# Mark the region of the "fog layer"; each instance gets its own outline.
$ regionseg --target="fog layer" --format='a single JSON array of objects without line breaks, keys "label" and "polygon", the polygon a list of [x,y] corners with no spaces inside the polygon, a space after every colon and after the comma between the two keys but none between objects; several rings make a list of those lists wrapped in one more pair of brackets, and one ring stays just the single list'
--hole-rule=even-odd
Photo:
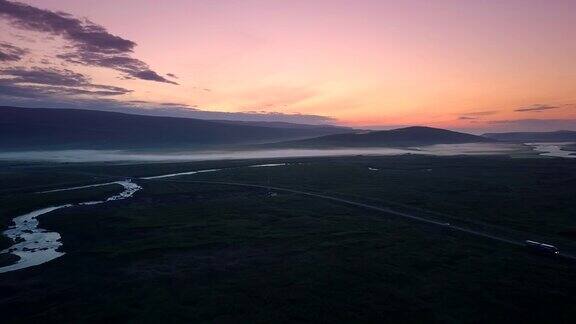
[{"label": "fog layer", "polygon": [[357,148],[351,149],[347,148],[337,149],[283,149],[242,151],[202,151],[160,152],[140,152],[109,150],[75,150],[53,151],[38,151],[4,152],[0,153],[0,160],[37,161],[68,162],[99,162],[132,161],[192,161],[238,159],[250,159],[304,157],[366,155],[392,155],[417,154],[447,156],[452,155],[485,155],[518,153],[527,149],[521,145],[500,143],[474,143],[472,144],[446,144],[409,148]]}]

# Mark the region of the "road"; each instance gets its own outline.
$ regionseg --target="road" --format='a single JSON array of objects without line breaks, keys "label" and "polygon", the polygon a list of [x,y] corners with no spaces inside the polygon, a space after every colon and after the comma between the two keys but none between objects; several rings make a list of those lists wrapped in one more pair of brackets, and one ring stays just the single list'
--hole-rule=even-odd
[{"label": "road", "polygon": [[[179,180],[157,179],[147,179],[151,180],[175,182],[209,184],[235,186],[264,189],[291,193],[328,200],[337,202],[349,205],[377,211],[397,216],[411,220],[435,226],[440,226],[457,232],[461,232],[488,239],[517,246],[524,247],[525,245],[524,241],[512,238],[505,237],[471,229],[436,220],[429,219],[422,217],[402,212],[397,211],[387,208],[371,205],[350,200],[322,194],[287,188],[253,184],[233,182],[210,181],[192,180]],[[560,252],[559,256],[576,262],[576,255],[564,252]]]}]

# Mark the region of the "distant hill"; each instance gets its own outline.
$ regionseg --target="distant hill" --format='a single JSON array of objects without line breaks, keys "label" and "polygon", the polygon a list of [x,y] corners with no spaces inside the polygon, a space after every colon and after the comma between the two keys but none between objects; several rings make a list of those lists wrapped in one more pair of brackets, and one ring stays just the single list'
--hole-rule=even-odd
[{"label": "distant hill", "polygon": [[338,128],[321,127],[267,127],[184,118],[148,116],[89,110],[70,109],[38,108],[24,108],[0,106],[0,150],[64,149],[124,149],[201,148],[232,145],[257,144],[306,138],[346,131]]},{"label": "distant hill", "polygon": [[481,135],[488,138],[495,139],[500,141],[519,142],[572,142],[572,141],[576,142],[576,131],[572,131],[560,130],[562,131],[544,132],[520,132],[498,133],[488,133]]},{"label": "distant hill", "polygon": [[308,139],[272,144],[272,146],[293,147],[396,147],[421,146],[439,144],[478,143],[495,142],[495,140],[479,136],[435,128],[416,126],[383,131],[376,131],[330,135]]}]

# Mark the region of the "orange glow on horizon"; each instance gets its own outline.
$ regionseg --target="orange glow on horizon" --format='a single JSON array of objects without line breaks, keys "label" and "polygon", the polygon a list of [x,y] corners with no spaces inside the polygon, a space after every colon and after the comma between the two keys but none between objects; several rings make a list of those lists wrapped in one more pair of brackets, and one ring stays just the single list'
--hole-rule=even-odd
[{"label": "orange glow on horizon", "polygon": [[[80,71],[88,73],[96,83],[124,87],[134,91],[116,98],[123,100],[182,103],[203,110],[232,112],[261,111],[293,114],[297,113],[333,117],[338,124],[358,127],[376,125],[435,125],[454,128],[474,128],[501,120],[538,119],[576,119],[576,41],[576,27],[576,2],[564,1],[549,3],[534,1],[446,1],[432,2],[415,0],[390,2],[372,0],[266,1],[262,0],[230,1],[171,1],[168,8],[154,1],[113,1],[81,2],[69,0],[30,0],[25,2],[38,7],[68,12],[78,17],[86,17],[104,26],[111,32],[138,44],[133,54],[157,71],[176,74],[179,85],[119,78],[117,71],[101,68],[75,67]],[[535,105],[554,107],[519,111]]]}]

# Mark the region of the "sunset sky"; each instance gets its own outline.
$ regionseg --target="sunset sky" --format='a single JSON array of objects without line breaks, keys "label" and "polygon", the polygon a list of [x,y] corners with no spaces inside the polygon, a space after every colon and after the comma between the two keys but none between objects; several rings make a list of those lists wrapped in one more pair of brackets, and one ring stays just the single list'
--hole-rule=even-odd
[{"label": "sunset sky", "polygon": [[32,0],[13,2],[0,0],[0,104],[37,107],[70,107],[126,111],[160,109],[163,113],[204,118],[276,120],[312,123],[331,123],[359,127],[391,127],[407,125],[424,125],[474,131],[576,129],[576,0],[439,1],[315,0],[173,0],[169,1],[117,0]]}]

